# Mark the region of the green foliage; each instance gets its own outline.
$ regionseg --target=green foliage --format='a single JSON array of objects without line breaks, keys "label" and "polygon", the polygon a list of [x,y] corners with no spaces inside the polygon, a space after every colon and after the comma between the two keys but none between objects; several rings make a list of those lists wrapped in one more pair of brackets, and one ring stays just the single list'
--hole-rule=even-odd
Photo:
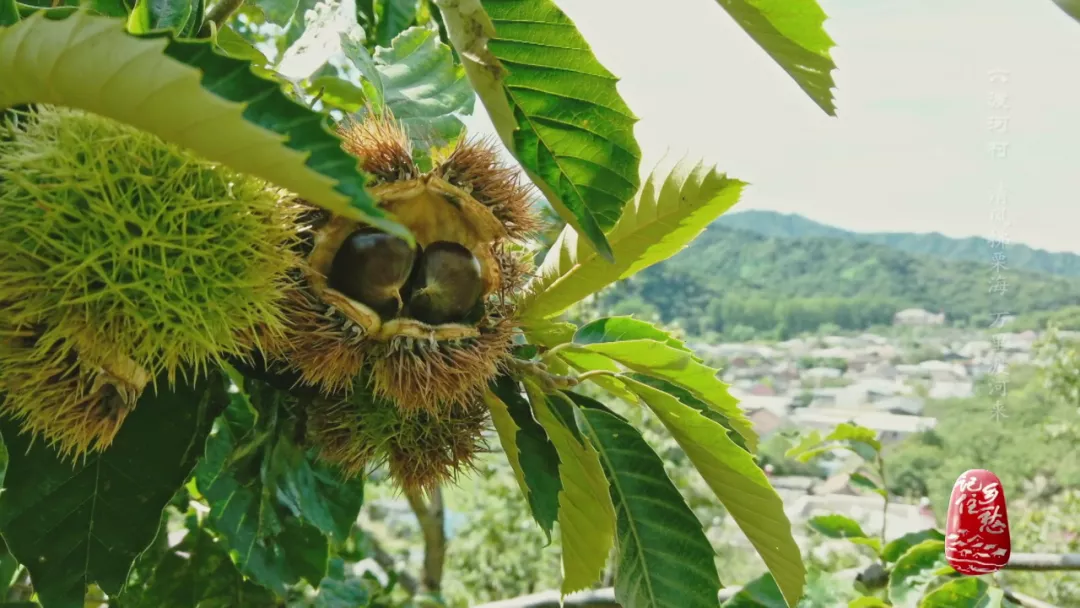
[{"label": "green foliage", "polygon": [[222,417],[216,421],[206,445],[206,457],[196,470],[196,485],[211,505],[210,519],[236,557],[237,565],[244,574],[282,595],[301,579],[316,587],[326,573],[329,554],[327,537],[340,539],[349,533],[363,499],[361,482],[343,483],[322,465],[316,465],[292,443],[292,428],[287,414],[288,398],[273,389],[251,382],[251,397],[258,408],[241,392],[236,395]]},{"label": "green foliage", "polygon": [[8,458],[0,504],[0,530],[13,556],[28,568],[37,593],[45,606],[81,606],[86,586],[93,583],[111,595],[121,592],[133,562],[155,539],[162,510],[186,480],[198,460],[213,417],[228,403],[221,377],[215,375],[199,383],[166,390],[164,381],[156,394],[147,391],[107,451],[87,457],[74,464],[61,458],[54,449],[19,432],[17,425],[7,419],[0,424]]},{"label": "green foliage", "polygon": [[858,330],[892,323],[895,312],[912,306],[946,313],[948,319],[987,322],[988,311],[1001,310],[1017,313],[1051,310],[1074,304],[1080,279],[1004,270],[1007,290],[1003,295],[989,292],[991,269],[987,263],[953,262],[901,252],[884,245],[814,237],[792,239],[768,238],[714,224],[678,255],[600,293],[597,305],[600,310],[610,310],[629,297],[656,309],[665,324],[681,319],[688,331],[700,333],[707,330],[729,332],[742,325],[783,340],[830,322],[846,330]]},{"label": "green foliage", "polygon": [[835,116],[835,111],[832,90],[835,86],[831,73],[836,67],[829,53],[834,44],[822,26],[827,17],[815,0],[716,0],[746,32],[756,42],[770,55],[827,114]]},{"label": "green foliage", "polygon": [[894,606],[906,608],[918,606],[920,599],[939,571],[949,566],[944,556],[944,542],[937,540],[927,540],[908,549],[897,561],[891,571],[888,586],[889,599]]},{"label": "green foliage", "polygon": [[770,486],[764,474],[755,464],[751,455],[734,444],[721,426],[668,394],[631,379],[625,379],[626,384],[662,421],[764,560],[790,606],[795,604],[801,596],[805,573],[802,563],[796,557],[799,551],[792,538],[780,498]]},{"label": "green foliage", "polygon": [[562,590],[563,596],[587,588],[599,579],[614,541],[616,516],[607,481],[596,448],[581,434],[576,419],[576,406],[563,395],[546,395],[536,386],[526,380],[526,388],[536,420],[547,433],[559,456],[559,472],[562,488],[558,495],[560,529],[569,532],[562,538],[564,573]]},{"label": "green foliage", "polygon": [[[0,108],[23,103],[46,103],[83,109],[126,123],[191,150],[208,159],[285,187],[326,208],[361,219],[392,233],[411,239],[409,232],[378,209],[365,189],[365,178],[325,124],[324,117],[283,96],[276,82],[254,75],[247,62],[217,54],[209,43],[132,37],[126,34],[121,20],[75,12],[61,19],[45,19],[41,13],[0,31],[0,80],[22,84],[0,90]],[[169,104],[144,104],[145,95],[169,86],[171,91]],[[110,82],[105,96],[101,87],[86,87],[85,82]],[[154,74],[153,88],[149,89],[144,74]],[[98,42],[93,45],[78,44],[92,35]],[[138,61],[139,70],[130,67]]]},{"label": "green foliage", "polygon": [[549,0],[495,0],[439,1],[453,45],[474,55],[462,54],[462,62],[476,91],[484,103],[500,137],[565,222],[581,233],[608,263],[617,259],[605,235],[620,219],[624,207],[638,191],[641,153],[632,131],[636,118],[616,91],[616,78],[597,61],[571,20]]},{"label": "green foliage", "polygon": [[616,281],[627,278],[676,254],[700,234],[707,225],[737,202],[744,183],[729,178],[715,169],[681,161],[665,175],[658,167],[646,182],[641,192],[608,235],[615,262],[604,259],[586,245],[570,227],[565,228],[546,256],[535,281],[530,285],[531,293],[524,298],[522,315],[527,318],[547,318],[556,315],[587,296]]},{"label": "green foliage", "polygon": [[378,45],[384,47],[389,47],[396,36],[405,31],[415,19],[418,9],[418,0],[383,0],[377,4],[376,17],[375,40]]},{"label": "green foliage", "polygon": [[611,493],[617,516],[616,600],[622,605],[656,607],[677,605],[689,608],[714,606],[721,586],[713,559],[714,553],[698,520],[664,472],[663,462],[652,451],[638,432],[623,419],[587,397],[570,393],[570,397],[582,408],[585,431],[597,449],[611,486]]},{"label": "green foliage", "polygon": [[[421,27],[414,27],[402,32],[393,39],[392,46],[377,49],[373,57],[368,54],[366,49],[349,34],[341,34],[342,44],[346,54],[361,73],[372,97],[369,101],[379,107],[388,109],[406,130],[413,142],[423,147],[440,146],[455,140],[464,127],[456,114],[471,114],[475,97],[462,67],[455,64],[450,47],[440,41],[437,32]],[[389,8],[399,3],[391,2],[387,5],[386,11],[401,10]]]},{"label": "green foliage", "polygon": [[500,436],[500,441],[519,480],[533,516],[550,540],[551,533],[559,511],[558,497],[562,487],[559,471],[559,454],[542,427],[535,419],[527,400],[523,397],[519,383],[505,376],[497,379],[494,388],[494,399],[488,399],[494,423]]}]

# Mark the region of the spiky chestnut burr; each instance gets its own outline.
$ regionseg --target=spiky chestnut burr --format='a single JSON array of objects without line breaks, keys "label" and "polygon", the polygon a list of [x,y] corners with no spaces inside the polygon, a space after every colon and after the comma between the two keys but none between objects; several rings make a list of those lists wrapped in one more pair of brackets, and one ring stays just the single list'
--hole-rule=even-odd
[{"label": "spiky chestnut burr", "polygon": [[360,285],[351,290],[335,277],[334,261],[356,231],[366,227],[339,215],[314,228],[302,282],[288,300],[290,326],[286,339],[277,343],[271,357],[297,371],[303,383],[318,387],[328,398],[338,399],[352,391],[368,390],[408,416],[446,417],[476,405],[483,390],[510,355],[514,331],[513,300],[533,269],[527,256],[522,255],[516,242],[526,240],[539,223],[531,210],[531,193],[513,170],[501,167],[493,147],[464,139],[444,158],[432,158],[433,171],[420,172],[406,136],[391,116],[369,113],[363,122],[349,121],[340,126],[345,149],[357,157],[363,170],[375,177],[370,191],[380,206],[395,216],[415,237],[418,255],[411,280],[401,293],[405,306],[394,318],[371,304],[380,298],[368,296]]},{"label": "spiky chestnut burr", "polygon": [[[62,452],[77,454],[106,445],[126,412],[103,418],[52,389],[33,395],[31,387],[53,377],[79,399],[90,398],[101,385],[102,370],[122,363],[150,381],[197,373],[232,356],[246,356],[260,339],[279,337],[285,332],[281,303],[292,282],[287,273],[300,262],[292,247],[300,240],[296,226],[297,206],[282,202],[282,192],[261,181],[214,164],[137,129],[82,111],[41,107],[21,116],[11,136],[0,141],[0,302],[4,302],[2,323],[14,334],[35,334],[25,358],[41,368],[7,373],[8,395],[2,411],[23,421],[23,428],[57,441]],[[125,405],[130,407],[142,387],[126,388]],[[92,418],[103,422],[99,427],[85,423]]]}]

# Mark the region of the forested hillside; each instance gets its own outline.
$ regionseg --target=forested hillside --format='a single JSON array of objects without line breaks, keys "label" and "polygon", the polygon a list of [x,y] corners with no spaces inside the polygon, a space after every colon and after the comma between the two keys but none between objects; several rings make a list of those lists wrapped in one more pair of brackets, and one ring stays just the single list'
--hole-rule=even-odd
[{"label": "forested hillside", "polygon": [[781,334],[813,330],[828,322],[851,330],[891,321],[894,312],[910,306],[945,312],[950,321],[983,323],[996,312],[1023,313],[1055,309],[1080,302],[1080,278],[1004,270],[1004,293],[992,293],[994,271],[989,258],[983,263],[939,260],[929,256],[912,255],[883,245],[822,237],[804,238],[771,238],[714,224],[681,254],[603,292],[597,303],[607,313],[657,315],[666,322],[678,321],[691,333],[714,331],[730,333],[742,325],[741,332],[778,329]]},{"label": "forested hillside", "polygon": [[[987,263],[992,259],[991,243],[986,239],[973,237],[967,238],[953,238],[937,233],[858,233],[819,223],[796,214],[786,214],[770,211],[749,210],[722,216],[717,223],[727,227],[749,231],[768,237],[796,238],[809,237],[826,237],[885,245],[909,253],[931,256],[938,259],[968,261]],[[1017,270],[1080,277],[1080,255],[1069,253],[1055,253],[1029,247],[1025,245],[1009,243],[1006,250],[1007,262],[1010,268]]]}]

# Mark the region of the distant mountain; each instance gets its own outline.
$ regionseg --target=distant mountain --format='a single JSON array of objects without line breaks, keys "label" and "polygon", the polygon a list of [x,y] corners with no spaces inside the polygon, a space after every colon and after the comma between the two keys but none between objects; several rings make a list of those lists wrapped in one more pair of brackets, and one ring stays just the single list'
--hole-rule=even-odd
[{"label": "distant mountain", "polygon": [[[769,237],[715,223],[680,254],[604,291],[597,302],[605,314],[657,314],[665,321],[680,320],[689,331],[727,331],[739,325],[761,330],[781,328],[783,333],[811,331],[828,322],[851,330],[882,323],[891,323],[893,313],[909,306],[945,312],[948,319],[981,322],[998,312],[1017,314],[1053,310],[1080,302],[1080,278],[1010,270],[1002,272],[1003,283],[995,286],[992,267],[986,262],[956,261],[908,253],[889,246],[846,238],[824,237]],[[994,287],[1004,288],[1004,293],[994,292]]]},{"label": "distant mountain", "polygon": [[[880,244],[909,253],[931,256],[938,259],[971,261],[989,265],[992,251],[990,241],[977,237],[953,238],[937,233],[858,233],[819,223],[796,214],[787,214],[771,211],[748,210],[722,216],[717,223],[723,226],[748,231],[768,237],[784,238],[821,237]],[[1015,270],[1037,272],[1063,276],[1080,277],[1080,255],[1069,253],[1055,253],[1029,247],[1025,245],[1009,243],[1005,251],[1008,267]]]}]

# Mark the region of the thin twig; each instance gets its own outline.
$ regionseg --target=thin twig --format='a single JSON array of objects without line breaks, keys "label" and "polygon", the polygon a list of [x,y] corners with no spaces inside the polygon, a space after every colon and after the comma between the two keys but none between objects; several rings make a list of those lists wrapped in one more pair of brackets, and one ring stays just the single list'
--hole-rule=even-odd
[{"label": "thin twig", "polygon": [[220,30],[231,16],[243,5],[244,0],[220,0],[208,13],[198,36],[202,38],[210,37],[215,29]]}]

